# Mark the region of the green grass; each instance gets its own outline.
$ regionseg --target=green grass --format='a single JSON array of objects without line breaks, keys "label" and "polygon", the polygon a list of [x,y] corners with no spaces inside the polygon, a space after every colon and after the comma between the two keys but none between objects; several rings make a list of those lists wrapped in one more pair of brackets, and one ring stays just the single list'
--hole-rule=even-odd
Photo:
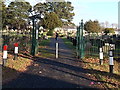
[{"label": "green grass", "polygon": [[71,40],[66,39],[68,38],[62,37],[62,39],[67,46],[71,49],[75,50],[76,48],[77,47],[73,46],[73,43],[69,41]]},{"label": "green grass", "polygon": [[47,50],[45,49],[49,49],[50,38],[51,38],[49,35],[48,39],[45,39],[39,42],[39,47],[38,58],[39,56],[42,57],[47,58],[54,57],[56,56],[52,53],[51,53]]},{"label": "green grass", "polygon": [[[49,52],[49,51],[46,50],[46,48],[42,47],[40,49],[39,47],[38,58],[39,56],[42,57],[46,58],[55,57],[55,55],[54,54]],[[48,47],[47,46],[47,48],[48,48]]]},{"label": "green grass", "polygon": [[50,44],[50,39],[45,39],[39,42],[39,46],[48,46],[49,42]]}]

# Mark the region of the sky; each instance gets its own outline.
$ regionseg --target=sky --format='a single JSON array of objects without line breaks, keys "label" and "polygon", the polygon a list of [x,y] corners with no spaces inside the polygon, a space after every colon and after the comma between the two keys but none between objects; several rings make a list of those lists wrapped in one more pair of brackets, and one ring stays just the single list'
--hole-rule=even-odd
[{"label": "sky", "polygon": [[[71,1],[73,6],[74,6],[74,11],[75,15],[73,21],[77,26],[81,20],[82,18],[84,22],[85,22],[91,19],[92,20],[98,20],[100,23],[108,21],[111,24],[115,23],[118,24],[118,1],[120,1],[120,0],[68,0],[66,1]],[[39,2],[43,2],[45,0],[25,0],[31,3],[29,4],[33,5],[32,6]]]},{"label": "sky", "polygon": [[104,22],[108,21],[110,23],[118,23],[118,0],[111,0],[113,1],[109,0],[110,1],[106,0],[102,1],[104,0],[88,0],[90,1],[86,0],[81,1],[83,0],[75,0],[77,1],[73,1],[72,3],[74,7],[74,10],[75,14],[73,22],[78,25],[78,21],[79,23],[82,18],[84,21],[85,22],[91,19],[92,20],[98,20],[100,22]]}]

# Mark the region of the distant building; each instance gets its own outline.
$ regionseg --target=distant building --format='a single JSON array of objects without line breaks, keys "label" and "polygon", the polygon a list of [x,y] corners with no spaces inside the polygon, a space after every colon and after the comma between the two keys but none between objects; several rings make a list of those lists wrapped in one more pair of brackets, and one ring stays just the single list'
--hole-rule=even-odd
[{"label": "distant building", "polygon": [[[55,28],[54,31],[57,32],[61,33],[65,35],[68,35],[68,33],[71,33],[71,36],[74,36],[72,37],[76,36],[77,31],[77,27],[75,26],[64,26],[60,28]],[[85,30],[83,30],[83,35],[88,35],[88,32]]]},{"label": "distant building", "polygon": [[77,30],[76,26],[63,26],[62,29],[63,27],[64,31],[70,32],[74,32],[74,34]]},{"label": "distant building", "polygon": [[55,32],[57,32],[61,33],[65,35],[68,35],[68,31],[70,33],[72,33],[72,35],[76,35],[77,28],[75,27],[77,26],[64,26],[60,28],[55,28]]}]

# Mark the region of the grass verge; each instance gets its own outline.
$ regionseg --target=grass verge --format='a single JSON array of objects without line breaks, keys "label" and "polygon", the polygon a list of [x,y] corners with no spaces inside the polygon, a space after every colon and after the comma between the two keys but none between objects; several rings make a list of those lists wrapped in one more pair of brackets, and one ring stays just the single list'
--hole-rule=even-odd
[{"label": "grass verge", "polygon": [[48,39],[44,39],[41,41],[40,41],[38,49],[38,53],[37,56],[40,57],[49,58],[50,57],[54,57],[54,54],[53,54],[49,52],[50,48],[49,49],[50,39],[51,37],[49,35]]},{"label": "grass verge", "polygon": [[65,37],[62,37],[62,39],[67,46],[71,49],[75,50],[76,48],[77,47],[73,46],[73,43],[69,41],[71,40],[69,40]]}]

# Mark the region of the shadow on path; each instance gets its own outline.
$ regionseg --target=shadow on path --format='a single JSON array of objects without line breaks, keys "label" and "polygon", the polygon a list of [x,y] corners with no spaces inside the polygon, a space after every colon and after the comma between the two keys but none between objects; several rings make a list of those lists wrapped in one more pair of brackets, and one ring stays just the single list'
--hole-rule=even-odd
[{"label": "shadow on path", "polygon": [[[3,89],[6,88],[68,88],[66,87],[73,88],[90,88],[82,85],[80,85],[74,84],[60,80],[52,79],[54,78],[44,77],[37,75],[31,74],[23,73],[21,74],[16,78],[18,79],[13,80],[8,83],[3,85]],[[12,71],[17,72],[17,71],[11,69]]]},{"label": "shadow on path", "polygon": [[[36,61],[37,62],[46,64],[55,66],[64,68],[78,72],[86,73],[92,73],[90,74],[97,73],[98,73],[105,76],[109,76],[110,75],[110,76],[115,78],[118,79],[119,79],[120,75],[114,74],[109,75],[111,74],[108,72],[102,71],[90,69],[84,69],[80,67],[75,66],[63,63],[56,61],[51,60],[49,59],[45,59],[37,57],[36,58],[35,62]],[[92,71],[93,72],[91,72],[91,71]]]}]

